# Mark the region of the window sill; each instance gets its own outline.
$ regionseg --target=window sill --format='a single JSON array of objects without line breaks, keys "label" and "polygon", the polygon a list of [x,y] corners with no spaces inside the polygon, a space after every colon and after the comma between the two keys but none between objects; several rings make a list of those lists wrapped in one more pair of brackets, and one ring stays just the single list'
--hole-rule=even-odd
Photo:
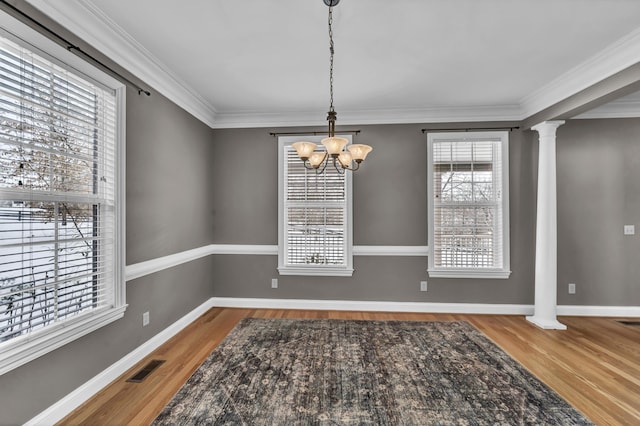
[{"label": "window sill", "polygon": [[125,305],[120,307],[107,309],[98,312],[90,313],[85,316],[76,318],[41,330],[43,332],[36,332],[24,335],[8,341],[6,345],[0,345],[0,376],[54,350],[116,320],[123,317],[127,306]]},{"label": "window sill", "polygon": [[354,270],[353,268],[337,267],[309,267],[299,266],[297,267],[279,267],[278,270],[280,275],[293,276],[316,276],[339,277],[352,277]]},{"label": "window sill", "polygon": [[508,279],[511,273],[511,270],[472,270],[450,269],[429,269],[428,272],[430,278],[462,278],[485,279]]}]

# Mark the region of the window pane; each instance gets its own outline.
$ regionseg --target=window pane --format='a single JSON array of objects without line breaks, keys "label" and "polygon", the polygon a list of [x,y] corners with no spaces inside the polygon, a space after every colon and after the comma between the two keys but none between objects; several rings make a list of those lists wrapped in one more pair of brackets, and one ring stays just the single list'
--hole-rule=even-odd
[{"label": "window pane", "polygon": [[0,38],[0,75],[3,83],[0,87],[0,342],[41,329],[82,313],[113,304],[113,237],[115,185],[115,95],[4,38]]},{"label": "window pane", "polygon": [[[341,174],[334,168],[330,158],[326,169],[320,173],[306,168],[291,145],[295,141],[293,137],[286,137],[287,141],[281,141],[281,153],[283,161],[282,180],[284,196],[280,203],[283,220],[282,224],[283,242],[280,249],[279,270],[286,273],[288,268],[295,273],[315,275],[324,273],[319,270],[324,267],[335,272],[337,267],[350,268],[351,263],[347,246],[347,226],[348,180],[345,174]],[[321,152],[325,148],[319,145],[316,150]]]},{"label": "window pane", "polygon": [[433,193],[433,205],[432,209],[433,231],[432,239],[433,257],[430,261],[434,267],[466,269],[501,268],[503,260],[502,231],[501,169],[501,140],[488,140],[464,136],[467,140],[455,140],[455,136],[435,136],[431,138]]}]

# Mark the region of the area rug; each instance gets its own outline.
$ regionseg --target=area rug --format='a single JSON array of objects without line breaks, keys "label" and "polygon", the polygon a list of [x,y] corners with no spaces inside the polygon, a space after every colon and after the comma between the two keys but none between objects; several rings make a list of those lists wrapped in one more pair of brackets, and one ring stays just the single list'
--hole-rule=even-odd
[{"label": "area rug", "polygon": [[195,372],[154,421],[155,425],[487,425],[591,425],[590,421],[506,354],[467,322],[437,322],[259,319],[243,319]]}]

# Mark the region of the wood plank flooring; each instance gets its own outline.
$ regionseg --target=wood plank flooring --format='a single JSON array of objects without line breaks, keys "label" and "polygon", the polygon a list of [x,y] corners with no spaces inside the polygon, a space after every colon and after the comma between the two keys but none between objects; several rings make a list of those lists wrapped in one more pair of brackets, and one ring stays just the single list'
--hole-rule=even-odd
[{"label": "wood plank flooring", "polygon": [[[445,321],[461,320],[468,321],[598,425],[640,425],[640,327],[620,324],[619,319],[583,317],[560,317],[561,321],[569,327],[566,331],[547,331],[539,329],[520,316],[364,312],[247,309],[213,308],[59,423],[63,425],[145,425],[150,423],[194,371],[237,323],[241,319],[247,317],[276,318],[318,318],[386,320]],[[142,383],[125,382],[152,358],[167,360]]]}]

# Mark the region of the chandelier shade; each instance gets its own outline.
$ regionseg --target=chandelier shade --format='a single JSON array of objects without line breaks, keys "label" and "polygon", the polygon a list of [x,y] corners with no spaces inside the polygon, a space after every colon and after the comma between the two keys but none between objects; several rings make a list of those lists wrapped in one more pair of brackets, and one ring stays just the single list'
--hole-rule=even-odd
[{"label": "chandelier shade", "polygon": [[310,158],[314,151],[317,145],[311,142],[299,141],[301,142],[296,142],[291,145],[296,150],[298,155],[302,160],[306,160]]},{"label": "chandelier shade", "polygon": [[325,147],[329,155],[337,155],[341,153],[346,145],[350,142],[346,139],[341,137],[337,137],[333,136],[333,137],[324,138],[321,142]]},{"label": "chandelier shade", "polygon": [[320,141],[327,151],[315,151],[317,146],[315,143],[303,141],[293,143],[292,146],[295,150],[307,169],[313,169],[318,173],[323,173],[326,168],[328,162],[331,161],[338,172],[342,173],[346,170],[354,171],[359,169],[360,165],[372,150],[371,146],[363,144],[355,144],[349,145],[349,141],[345,138],[335,136],[335,123],[337,119],[337,114],[334,108],[333,101],[333,76],[334,52],[333,30],[332,26],[333,20],[333,7],[337,5],[340,0],[323,0],[329,8],[328,26],[329,30],[330,70],[329,74],[330,98],[330,107],[327,115],[327,119],[329,123],[328,136]]},{"label": "chandelier shade", "polygon": [[373,148],[371,146],[363,144],[353,144],[346,147],[350,153],[353,160],[357,162],[361,162],[365,160],[367,154],[371,152]]}]

